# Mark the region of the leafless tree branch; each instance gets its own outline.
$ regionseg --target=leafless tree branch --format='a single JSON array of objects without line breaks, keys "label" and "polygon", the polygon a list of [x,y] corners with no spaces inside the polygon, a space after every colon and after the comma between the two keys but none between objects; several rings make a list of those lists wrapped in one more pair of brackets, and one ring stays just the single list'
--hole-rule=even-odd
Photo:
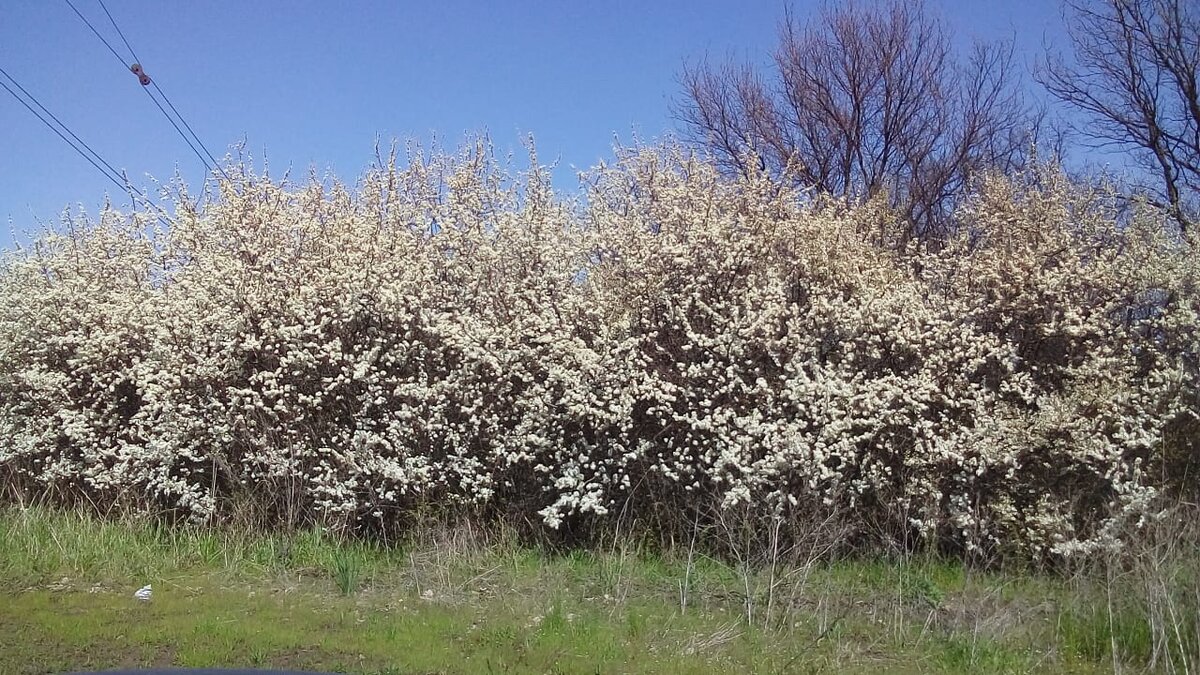
[{"label": "leafless tree branch", "polygon": [[1133,151],[1151,178],[1140,186],[1152,201],[1164,202],[1185,233],[1194,227],[1200,215],[1200,11],[1190,0],[1065,0],[1074,59],[1070,62],[1057,55],[1048,58],[1037,77],[1052,95],[1083,112],[1091,122],[1085,133],[1096,143]]},{"label": "leafless tree branch", "polygon": [[731,171],[748,172],[747,160],[776,175],[819,190],[857,201],[883,194],[904,217],[906,231],[898,233],[900,240],[940,237],[953,229],[953,208],[971,177],[984,168],[1010,169],[1022,163],[1042,120],[1025,103],[1016,85],[1011,45],[978,44],[967,58],[960,59],[953,50],[949,30],[914,0],[891,0],[885,3],[829,5],[815,22],[804,23],[785,15],[769,74],[732,63],[714,67],[706,61],[684,70],[681,77],[683,96],[675,112],[692,139],[706,147]]}]

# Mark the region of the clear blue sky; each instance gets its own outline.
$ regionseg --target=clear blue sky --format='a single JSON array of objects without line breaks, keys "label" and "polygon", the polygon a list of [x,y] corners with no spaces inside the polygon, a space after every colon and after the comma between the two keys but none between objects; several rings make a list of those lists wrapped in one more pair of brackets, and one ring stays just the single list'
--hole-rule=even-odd
[{"label": "clear blue sky", "polygon": [[[488,131],[499,150],[519,149],[522,136],[534,134],[542,161],[560,160],[556,185],[573,186],[572,167],[585,168],[610,155],[614,140],[655,139],[675,128],[669,111],[681,65],[706,54],[763,60],[775,41],[777,23],[788,3],[802,17],[817,9],[812,0],[710,0],[632,1],[544,0],[345,2],[230,0],[105,0],[147,70],[217,156],[242,139],[257,161],[265,149],[273,174],[290,166],[302,173],[312,166],[352,181],[372,159],[375,139],[438,139],[453,150],[469,132]],[[6,0],[0,7],[0,65],[113,165],[144,187],[147,174],[166,180],[178,169],[193,185],[203,176],[202,166],[135,81],[62,0]],[[24,231],[78,203],[93,215],[107,191],[120,203],[129,200],[5,92],[0,89],[0,249],[13,245],[11,230]],[[1057,42],[1063,35],[1056,0],[928,0],[964,38],[1015,38],[1020,59],[1031,60],[1044,41]],[[116,47],[123,47],[96,0],[72,1]]]}]

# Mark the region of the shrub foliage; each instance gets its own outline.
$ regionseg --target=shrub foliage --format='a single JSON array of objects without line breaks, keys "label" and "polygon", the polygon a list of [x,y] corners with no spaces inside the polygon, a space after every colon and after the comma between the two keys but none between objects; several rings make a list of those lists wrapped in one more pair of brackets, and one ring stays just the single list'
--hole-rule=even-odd
[{"label": "shrub foliage", "polygon": [[96,222],[72,219],[3,262],[0,278],[0,468],[5,499],[129,507],[205,520],[228,517],[240,502],[254,501],[272,524],[315,522],[355,531],[396,526],[421,508],[490,514],[556,537],[602,532],[634,521],[667,538],[734,512],[793,526],[836,518],[862,546],[923,545],[1041,557],[1116,545],[1118,528],[1154,515],[1166,458],[1191,453],[1190,439],[1166,430],[1195,427],[1199,296],[1194,245],[1170,236],[1160,212],[1117,213],[1109,191],[1082,188],[1050,169],[985,181],[960,214],[961,234],[933,252],[887,242],[899,220],[882,199],[857,206],[811,198],[766,176],[725,177],[713,164],[671,145],[633,150],[588,175],[586,200],[556,197],[542,168],[512,175],[479,144],[452,155],[414,155],[371,169],[356,186],[279,183],[243,170],[202,208],[182,193],[172,228],[156,230],[145,215],[104,211]]}]

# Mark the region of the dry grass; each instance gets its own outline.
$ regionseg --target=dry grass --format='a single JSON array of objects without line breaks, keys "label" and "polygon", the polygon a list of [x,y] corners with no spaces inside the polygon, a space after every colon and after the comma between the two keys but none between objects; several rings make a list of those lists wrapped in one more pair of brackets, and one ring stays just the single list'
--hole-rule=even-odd
[{"label": "dry grass", "polygon": [[[721,561],[690,545],[666,551],[611,542],[605,548],[554,554],[521,544],[512,531],[430,523],[395,547],[340,541],[314,530],[272,536],[230,529],[171,529],[130,518],[106,522],[91,517],[33,509],[5,511],[0,519],[0,588],[6,597],[0,612],[0,630],[16,638],[0,658],[0,672],[20,671],[29,663],[46,664],[42,671],[145,665],[298,667],[358,672],[845,672],[880,670],[908,672],[1195,672],[1196,657],[1194,560],[1163,519],[1145,533],[1142,553],[1099,563],[1064,575],[978,570],[930,557],[832,561],[812,556],[812,548],[780,546],[777,557]],[[131,599],[132,590],[149,581],[155,583],[156,597],[147,607]],[[404,645],[423,644],[420,656]]]}]

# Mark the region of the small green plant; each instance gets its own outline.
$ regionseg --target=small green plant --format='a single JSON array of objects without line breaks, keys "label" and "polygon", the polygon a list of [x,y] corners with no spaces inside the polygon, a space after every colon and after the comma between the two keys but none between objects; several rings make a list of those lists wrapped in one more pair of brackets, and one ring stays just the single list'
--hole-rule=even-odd
[{"label": "small green plant", "polygon": [[331,575],[340,592],[344,595],[350,595],[358,590],[364,571],[364,566],[362,558],[354,550],[336,549],[333,554],[331,565]]},{"label": "small green plant", "polygon": [[933,609],[939,608],[944,601],[945,593],[928,574],[919,573],[907,579],[907,589],[911,595],[912,599],[917,600],[926,604]]}]

